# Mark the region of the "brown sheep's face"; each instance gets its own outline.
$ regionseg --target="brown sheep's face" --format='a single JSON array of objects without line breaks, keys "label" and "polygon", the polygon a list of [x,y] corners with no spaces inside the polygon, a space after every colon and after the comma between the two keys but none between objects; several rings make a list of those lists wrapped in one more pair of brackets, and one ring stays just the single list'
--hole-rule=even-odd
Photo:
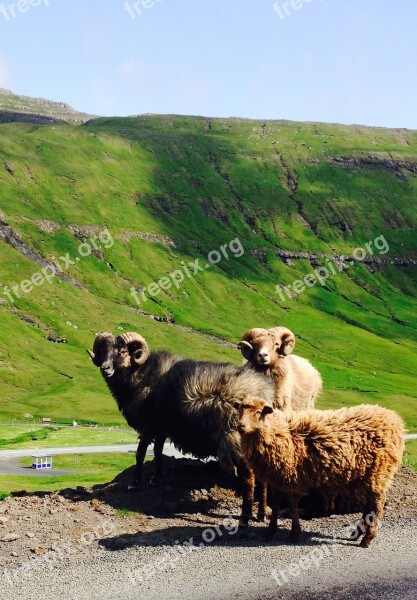
[{"label": "brown sheep's face", "polygon": [[278,358],[283,358],[292,352],[295,344],[295,339],[293,333],[287,329],[282,327],[278,327],[267,330],[257,329],[251,330],[244,335],[239,346],[244,357],[254,366],[261,368],[266,369],[273,365]]},{"label": "brown sheep's face", "polygon": [[115,373],[119,373],[126,369],[135,368],[145,363],[149,354],[149,350],[145,340],[135,333],[128,333],[115,337],[107,333],[97,335],[94,343],[93,350],[88,352],[94,363],[100,370],[105,379],[110,379]]},{"label": "brown sheep's face", "polygon": [[240,404],[235,405],[239,412],[239,416],[238,429],[240,433],[245,435],[253,433],[262,426],[265,420],[265,417],[273,412],[273,408],[264,400],[260,398],[249,397]]}]

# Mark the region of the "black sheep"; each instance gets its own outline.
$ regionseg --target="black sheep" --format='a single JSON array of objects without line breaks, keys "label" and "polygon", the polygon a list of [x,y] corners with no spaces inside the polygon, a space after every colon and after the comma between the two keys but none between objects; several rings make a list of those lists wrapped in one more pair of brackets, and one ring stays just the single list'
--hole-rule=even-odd
[{"label": "black sheep", "polygon": [[[242,458],[237,423],[238,414],[233,403],[241,401],[249,395],[258,395],[273,404],[274,386],[270,380],[250,369],[226,364],[184,360],[165,351],[151,352],[145,339],[137,333],[126,333],[115,337],[107,332],[96,336],[93,349],[89,353],[95,365],[100,368],[108,386],[128,424],[140,434],[134,479],[129,487],[136,487],[141,479],[144,458],[149,444],[154,441],[155,467],[153,482],[158,482],[162,475],[162,453],[165,440],[169,438],[180,451],[202,458],[217,457],[223,469],[232,470],[236,467],[238,474],[244,481],[244,495],[241,522],[245,526],[252,515],[254,478]],[[258,518],[265,518],[266,492],[264,488],[260,502]]]}]

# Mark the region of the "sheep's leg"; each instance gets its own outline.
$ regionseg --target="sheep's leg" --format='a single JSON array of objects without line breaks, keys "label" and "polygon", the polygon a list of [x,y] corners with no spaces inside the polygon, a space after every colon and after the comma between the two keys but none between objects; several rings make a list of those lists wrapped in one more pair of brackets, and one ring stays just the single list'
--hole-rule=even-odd
[{"label": "sheep's leg", "polygon": [[335,503],[338,493],[330,490],[331,489],[326,489],[321,492],[321,496],[323,500],[323,516],[329,516],[335,513]]},{"label": "sheep's leg", "polygon": [[143,465],[147,450],[150,443],[150,440],[144,437],[141,437],[138,446],[136,453],[136,464],[134,473],[133,477],[128,486],[128,490],[133,490],[139,487],[141,482],[143,469]]},{"label": "sheep's leg", "polygon": [[254,492],[255,484],[255,479],[253,471],[247,467],[247,465],[242,461],[237,467],[238,476],[242,479],[244,487],[243,494],[242,510],[239,522],[239,527],[247,528],[250,520],[253,515]]},{"label": "sheep's leg", "polygon": [[163,476],[162,462],[163,450],[166,439],[165,433],[160,435],[156,436],[154,444],[154,473],[149,483],[152,486],[158,486]]},{"label": "sheep's leg", "polygon": [[361,536],[367,532],[368,528],[369,517],[367,516],[371,513],[372,507],[371,509],[371,504],[369,500],[369,492],[368,492],[362,517],[361,521],[357,523],[355,528],[349,536],[349,540],[354,541],[358,540]]},{"label": "sheep's leg", "polygon": [[259,522],[264,522],[266,517],[267,501],[267,483],[261,482],[259,484],[259,494],[260,492],[257,518]]},{"label": "sheep's leg", "polygon": [[276,489],[272,489],[271,498],[271,503],[272,511],[268,527],[265,536],[266,541],[272,541],[273,537],[276,532],[278,528],[277,524],[278,518],[279,503],[280,499],[280,495]]},{"label": "sheep's leg", "polygon": [[376,536],[378,531],[379,525],[381,521],[386,498],[385,494],[374,494],[368,505],[370,509],[364,517],[364,521],[365,533],[360,543],[360,546],[365,548],[369,547],[371,543]]},{"label": "sheep's leg", "polygon": [[294,494],[289,494],[289,499],[292,517],[292,525],[290,534],[289,538],[291,542],[296,543],[298,542],[301,529],[299,518],[299,502],[302,496]]}]

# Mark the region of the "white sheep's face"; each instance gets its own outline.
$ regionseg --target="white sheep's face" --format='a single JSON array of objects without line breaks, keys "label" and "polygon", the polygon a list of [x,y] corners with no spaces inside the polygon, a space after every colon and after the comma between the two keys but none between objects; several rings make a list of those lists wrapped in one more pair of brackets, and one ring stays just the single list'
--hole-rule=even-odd
[{"label": "white sheep's face", "polygon": [[239,411],[238,431],[243,435],[247,435],[255,432],[264,424],[266,416],[273,412],[273,408],[264,400],[260,398],[248,398],[240,404],[235,404]]},{"label": "white sheep's face", "polygon": [[288,329],[281,327],[268,330],[263,330],[259,328],[252,329],[245,334],[240,342],[239,347],[243,355],[252,365],[261,369],[267,369],[273,365],[278,358],[283,358],[292,352],[295,342],[294,334]]},{"label": "white sheep's face", "polygon": [[271,340],[264,340],[266,339],[258,341],[260,342],[254,344],[254,357],[257,363],[261,366],[269,366],[271,362],[271,358],[274,352],[274,346],[277,346],[277,344],[271,344]]}]

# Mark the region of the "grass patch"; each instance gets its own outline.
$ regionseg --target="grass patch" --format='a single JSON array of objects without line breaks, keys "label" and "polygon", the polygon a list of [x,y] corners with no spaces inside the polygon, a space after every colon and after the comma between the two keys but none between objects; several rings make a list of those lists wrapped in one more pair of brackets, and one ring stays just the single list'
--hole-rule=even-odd
[{"label": "grass patch", "polygon": [[11,443],[14,443],[14,439],[23,434],[34,431],[42,427],[38,424],[30,424],[8,425],[4,425],[0,424],[0,441],[3,442],[10,440]]},{"label": "grass patch", "polygon": [[116,514],[121,517],[126,518],[136,517],[140,516],[140,513],[133,511],[132,511],[128,509],[122,508],[120,509],[116,509]]},{"label": "grass patch", "polygon": [[417,439],[415,440],[410,440],[406,441],[405,447],[405,451],[403,460],[403,464],[404,464],[417,472]]},{"label": "grass patch", "polygon": [[[55,476],[5,475],[0,475],[0,489],[2,494],[9,494],[14,491],[24,490],[28,492],[43,491],[52,492],[79,486],[89,487],[111,481],[119,474],[135,464],[135,453],[122,454],[116,453],[104,453],[102,454],[80,455],[64,455],[54,457],[54,468],[80,472],[75,474]],[[24,466],[31,466],[31,460],[26,457],[19,462]]]},{"label": "grass patch", "polygon": [[56,447],[89,446],[123,445],[137,443],[137,434],[132,430],[114,428],[110,430],[97,429],[85,427],[76,427],[56,428],[48,427],[36,430],[28,426],[28,431],[22,432],[22,426],[17,428],[19,432],[15,437],[11,437],[13,426],[2,426],[0,429],[0,446],[3,449],[22,449]]},{"label": "grass patch", "polygon": [[75,475],[48,477],[35,477],[15,475],[0,476],[0,489],[5,493],[9,493],[20,491],[31,492],[55,492],[69,488],[75,489],[78,486],[89,487],[98,484],[102,484],[109,481],[109,475],[104,473],[95,475]]},{"label": "grass patch", "polygon": [[[53,467],[57,469],[79,471],[86,473],[109,472],[120,472],[132,465],[135,461],[135,455],[132,451],[128,453],[102,453],[71,455],[57,455],[53,457]],[[32,462],[30,457],[25,457],[18,462],[23,466],[31,466]]]},{"label": "grass patch", "polygon": [[34,442],[45,442],[53,429],[43,427],[45,428],[32,430],[18,434],[17,436],[13,437],[0,438],[0,447],[7,447],[11,446],[16,447],[27,447],[24,445]]}]

